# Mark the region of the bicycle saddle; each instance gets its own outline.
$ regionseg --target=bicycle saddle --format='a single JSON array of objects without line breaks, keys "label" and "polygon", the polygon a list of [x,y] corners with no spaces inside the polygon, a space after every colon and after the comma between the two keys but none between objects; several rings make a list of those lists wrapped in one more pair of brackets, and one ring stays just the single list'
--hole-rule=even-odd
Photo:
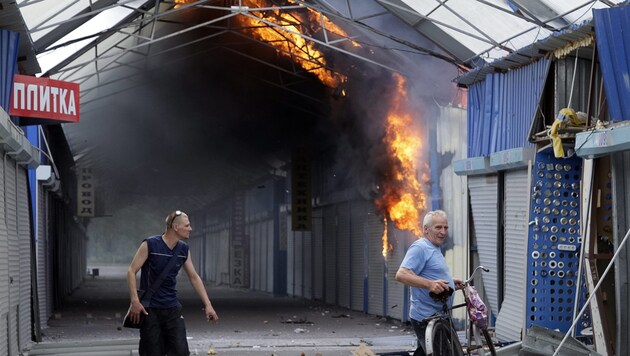
[{"label": "bicycle saddle", "polygon": [[442,292],[438,294],[434,293],[435,292],[430,292],[429,295],[433,299],[437,301],[443,302],[443,303],[447,301],[449,297],[453,294],[454,290],[454,289],[449,287],[449,289]]}]

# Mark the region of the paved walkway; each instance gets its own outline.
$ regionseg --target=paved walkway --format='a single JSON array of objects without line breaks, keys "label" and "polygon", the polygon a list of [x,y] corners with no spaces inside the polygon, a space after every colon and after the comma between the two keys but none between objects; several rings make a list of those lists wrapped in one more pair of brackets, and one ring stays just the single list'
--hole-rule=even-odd
[{"label": "paved walkway", "polygon": [[[286,297],[276,298],[265,293],[221,287],[208,287],[209,295],[221,320],[207,323],[201,310],[202,305],[185,276],[178,285],[188,329],[189,343],[192,355],[216,354],[221,355],[274,355],[279,356],[371,355],[376,354],[403,355],[414,347],[415,339],[412,328],[399,322],[306,300]],[[87,277],[84,284],[70,296],[66,304],[55,313],[44,330],[42,343],[33,346],[29,355],[44,355],[43,349],[52,350],[53,346],[61,350],[58,354],[73,355],[69,350],[73,348],[83,355],[132,355],[137,353],[138,330],[120,328],[122,318],[128,307],[129,303],[125,279],[126,267],[99,267],[99,277]],[[120,349],[120,353],[113,352]]]}]

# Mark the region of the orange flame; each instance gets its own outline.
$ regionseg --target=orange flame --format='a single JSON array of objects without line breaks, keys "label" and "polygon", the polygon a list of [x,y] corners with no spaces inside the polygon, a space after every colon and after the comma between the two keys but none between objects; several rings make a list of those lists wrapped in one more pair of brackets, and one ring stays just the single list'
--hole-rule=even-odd
[{"label": "orange flame", "polygon": [[385,232],[383,236],[383,254],[385,258],[390,248],[387,239],[387,219],[393,222],[398,229],[409,231],[419,237],[422,233],[420,218],[426,207],[426,196],[417,177],[418,171],[417,164],[422,146],[419,129],[414,125],[413,118],[406,110],[404,101],[407,97],[407,91],[404,78],[399,75],[395,75],[396,83],[396,91],[386,123],[386,134],[384,138],[391,164],[384,176],[385,178],[380,187],[381,195],[375,202],[377,206],[383,213],[385,217]]},{"label": "orange flame", "polygon": [[[278,53],[289,57],[307,71],[313,73],[324,84],[330,87],[336,87],[348,79],[343,75],[333,72],[326,68],[327,62],[322,52],[316,48],[315,43],[304,38],[301,34],[314,38],[311,34],[322,30],[322,23],[328,33],[347,38],[348,36],[343,30],[334,24],[327,18],[307,7],[308,19],[301,19],[301,11],[286,12],[279,9],[271,10],[265,0],[244,0],[244,5],[253,7],[248,11],[257,18],[246,16],[239,16],[237,20],[241,21],[251,35],[275,47]],[[263,12],[255,8],[266,8]],[[271,26],[267,23],[277,24],[277,26]],[[358,45],[355,41],[351,43]],[[297,4],[293,2],[288,3]]]}]

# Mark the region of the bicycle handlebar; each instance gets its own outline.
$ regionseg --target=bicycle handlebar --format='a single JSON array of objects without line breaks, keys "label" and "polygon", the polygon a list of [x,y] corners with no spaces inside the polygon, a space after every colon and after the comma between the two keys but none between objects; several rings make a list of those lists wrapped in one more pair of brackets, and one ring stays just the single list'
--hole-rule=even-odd
[{"label": "bicycle handlebar", "polygon": [[487,268],[481,265],[478,265],[468,279],[464,280],[463,283],[467,285],[472,281],[475,275],[478,271],[480,269],[481,269],[485,272],[489,272],[490,270]]}]

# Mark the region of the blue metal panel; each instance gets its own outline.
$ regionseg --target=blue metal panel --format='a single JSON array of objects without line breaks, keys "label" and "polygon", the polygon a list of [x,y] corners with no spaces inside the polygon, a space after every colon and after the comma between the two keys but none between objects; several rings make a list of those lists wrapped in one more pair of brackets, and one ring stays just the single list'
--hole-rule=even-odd
[{"label": "blue metal panel", "polygon": [[628,34],[630,30],[630,5],[602,10],[593,10],[597,43],[598,55],[604,79],[604,84],[609,107],[610,116],[612,121],[630,120],[630,71],[630,38]]},{"label": "blue metal panel", "polygon": [[16,73],[17,60],[19,40],[19,33],[11,32],[0,28],[0,105],[8,114],[14,74]]},{"label": "blue metal panel", "polygon": [[[575,298],[580,302],[578,308],[582,308],[586,295],[583,288],[576,297],[577,272],[581,247],[580,226],[580,180],[582,168],[582,158],[575,156],[564,159],[555,158],[551,149],[537,153],[533,179],[534,187],[531,199],[530,220],[535,223],[530,224],[528,233],[527,282],[528,289],[526,301],[526,318],[527,328],[536,325],[567,332],[573,321]],[[590,318],[586,315],[582,315],[582,322],[577,325],[578,334],[584,328],[590,326]]]},{"label": "blue metal panel", "polygon": [[469,87],[468,98],[468,157],[487,156],[495,152],[516,148],[531,147],[527,136],[540,99],[549,68],[550,60],[542,59],[531,65],[504,73],[493,73],[488,75],[485,80]]}]

